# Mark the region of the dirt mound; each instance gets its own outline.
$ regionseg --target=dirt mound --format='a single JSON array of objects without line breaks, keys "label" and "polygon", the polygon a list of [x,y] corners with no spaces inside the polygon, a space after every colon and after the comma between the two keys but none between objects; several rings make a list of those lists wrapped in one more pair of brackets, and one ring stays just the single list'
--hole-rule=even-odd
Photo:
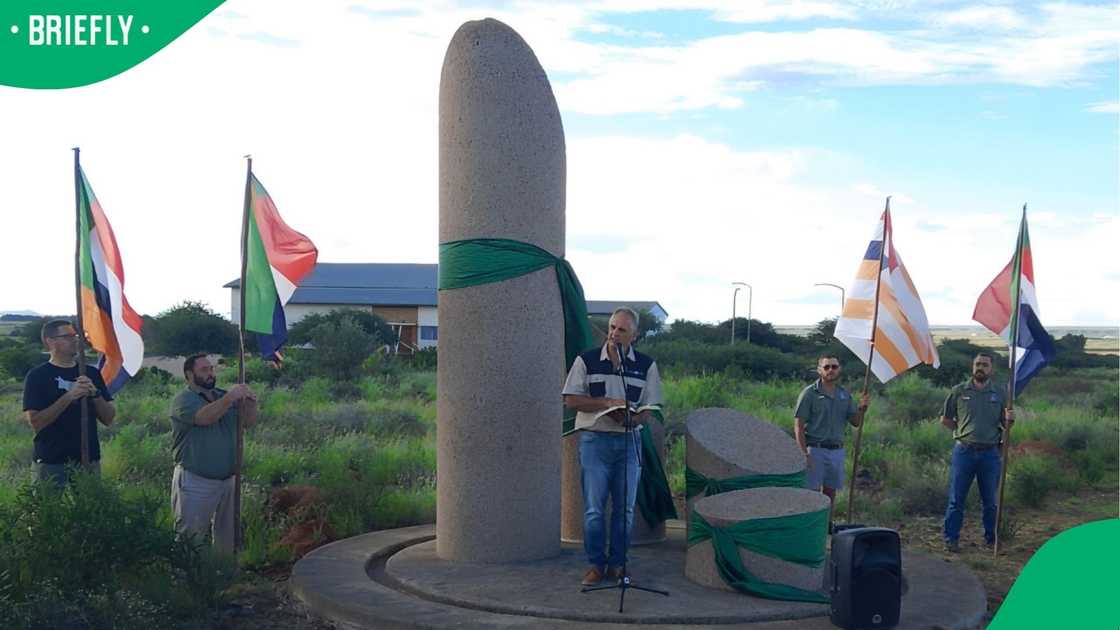
[{"label": "dirt mound", "polygon": [[269,505],[274,513],[287,516],[307,512],[327,505],[319,488],[307,485],[293,485],[280,487],[273,489],[269,501]]},{"label": "dirt mound", "polygon": [[329,507],[319,488],[307,485],[296,485],[276,488],[272,491],[269,501],[270,508],[274,516],[281,519],[290,526],[278,543],[290,548],[293,559],[297,560],[310,551],[337,538],[327,522]]},{"label": "dirt mound", "polygon": [[1015,444],[1013,444],[1010,449],[1013,456],[1036,455],[1041,455],[1053,458],[1063,465],[1070,465],[1069,457],[1066,451],[1052,442],[1043,440],[1028,440]]}]

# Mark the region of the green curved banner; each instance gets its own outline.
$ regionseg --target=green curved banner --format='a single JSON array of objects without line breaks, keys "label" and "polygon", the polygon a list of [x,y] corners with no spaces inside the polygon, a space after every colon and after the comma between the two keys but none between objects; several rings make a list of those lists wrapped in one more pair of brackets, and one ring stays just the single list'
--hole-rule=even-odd
[{"label": "green curved banner", "polygon": [[1065,628],[1113,630],[1120,627],[1120,607],[1117,603],[1117,568],[1120,564],[1120,519],[1110,519],[1084,524],[1060,533],[1042,546],[1026,564],[988,628],[992,630],[1004,630],[1026,628]]},{"label": "green curved banner", "polygon": [[0,8],[0,84],[21,88],[56,89],[89,85],[117,75],[139,64],[166,46],[219,6],[224,0],[2,0]]}]

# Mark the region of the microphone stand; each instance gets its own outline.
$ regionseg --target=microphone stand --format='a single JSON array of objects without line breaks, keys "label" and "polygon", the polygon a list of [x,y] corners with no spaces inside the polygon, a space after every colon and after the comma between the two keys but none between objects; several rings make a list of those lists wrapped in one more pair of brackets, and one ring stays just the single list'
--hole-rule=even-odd
[{"label": "microphone stand", "polygon": [[[622,576],[616,584],[601,586],[585,587],[581,588],[582,593],[615,589],[620,589],[620,595],[618,612],[622,614],[626,590],[633,589],[668,596],[670,592],[636,585],[632,583],[627,568],[631,529],[628,514],[630,510],[629,499],[629,459],[630,447],[624,451],[623,488],[623,538],[624,544],[622,570]],[[624,433],[630,437],[630,442],[633,446],[635,459],[640,462],[640,451],[638,450],[636,434],[628,396],[624,374],[624,366],[625,356],[622,351],[621,344],[616,344],[619,361],[616,373],[620,380],[622,385],[625,412]]]}]

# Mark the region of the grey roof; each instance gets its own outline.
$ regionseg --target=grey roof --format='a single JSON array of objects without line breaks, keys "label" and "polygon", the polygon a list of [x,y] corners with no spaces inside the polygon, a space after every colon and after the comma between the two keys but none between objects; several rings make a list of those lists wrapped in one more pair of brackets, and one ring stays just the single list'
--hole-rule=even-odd
[{"label": "grey roof", "polygon": [[653,312],[659,310],[667,315],[667,311],[657,301],[611,301],[587,300],[587,306],[589,315],[610,315],[619,307],[628,307],[639,310],[644,309]]},{"label": "grey roof", "polygon": [[[437,306],[438,264],[364,263],[318,263],[295,291],[289,303],[300,304],[342,304],[396,306]],[[620,305],[639,309],[667,311],[656,301],[599,301],[591,300],[587,302],[589,315],[610,314]],[[241,287],[239,279],[234,279],[223,286],[232,289]]]},{"label": "grey roof", "polygon": [[[312,272],[302,281],[289,302],[299,304],[343,304],[419,306],[437,306],[438,264],[362,263],[317,263]],[[240,288],[240,279],[236,279],[223,286],[227,288]]]}]

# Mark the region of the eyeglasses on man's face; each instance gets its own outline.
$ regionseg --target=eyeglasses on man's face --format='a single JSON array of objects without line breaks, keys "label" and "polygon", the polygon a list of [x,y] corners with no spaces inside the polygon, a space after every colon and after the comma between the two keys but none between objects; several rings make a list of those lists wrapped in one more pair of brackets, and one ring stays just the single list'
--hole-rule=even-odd
[{"label": "eyeglasses on man's face", "polygon": [[840,366],[839,364],[824,364],[819,367],[824,370],[837,370],[841,367]]},{"label": "eyeglasses on man's face", "polygon": [[78,337],[77,333],[71,333],[67,334],[63,334],[53,335],[47,337],[53,339],[75,339]]}]

